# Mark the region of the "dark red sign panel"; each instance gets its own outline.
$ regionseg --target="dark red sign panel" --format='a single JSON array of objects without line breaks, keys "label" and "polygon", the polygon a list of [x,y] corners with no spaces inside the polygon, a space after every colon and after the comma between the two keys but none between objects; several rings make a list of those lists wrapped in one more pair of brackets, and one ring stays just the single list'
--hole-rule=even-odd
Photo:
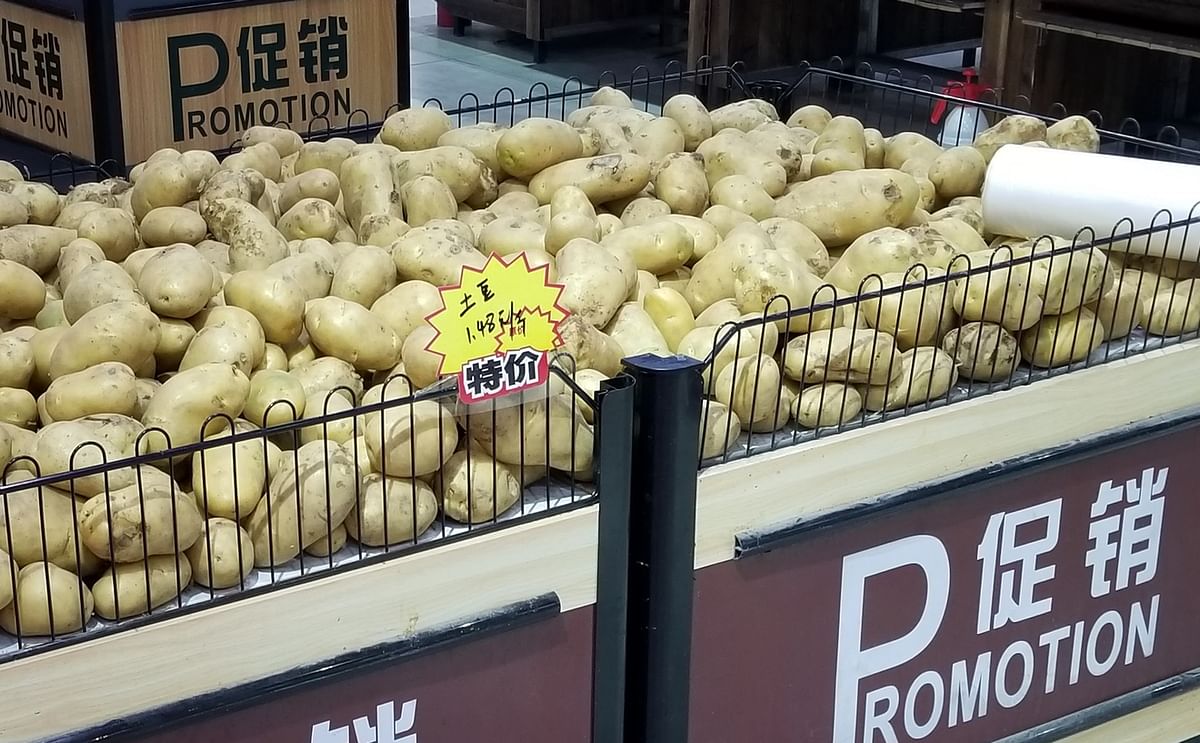
[{"label": "dark red sign panel", "polygon": [[907,743],[986,743],[1056,719],[1200,666],[1200,536],[1200,426],[1191,425],[1065,461],[904,505],[800,537],[794,544],[699,571],[696,578],[691,739],[693,743]]},{"label": "dark red sign panel", "polygon": [[588,607],[412,658],[266,700],[240,710],[140,738],[138,743],[465,743],[476,741],[494,743],[565,743],[591,739],[593,609]]}]

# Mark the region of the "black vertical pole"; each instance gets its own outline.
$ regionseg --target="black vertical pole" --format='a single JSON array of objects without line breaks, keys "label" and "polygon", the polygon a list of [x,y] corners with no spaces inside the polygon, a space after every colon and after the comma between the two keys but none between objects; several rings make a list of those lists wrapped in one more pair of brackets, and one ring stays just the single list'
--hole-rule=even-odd
[{"label": "black vertical pole", "polygon": [[623,743],[626,670],[630,504],[631,445],[634,397],[633,380],[626,374],[603,383],[596,400],[595,460],[597,464],[596,484],[600,499],[593,667],[593,708],[592,743]]},{"label": "black vertical pole", "polygon": [[396,0],[396,45],[397,89],[395,93],[395,100],[399,108],[409,108],[411,104],[411,77],[410,4],[409,0]]},{"label": "black vertical pole", "polygon": [[91,0],[87,5],[85,17],[93,117],[96,162],[103,165],[109,160],[108,167],[120,171],[109,175],[126,175],[129,165],[126,161],[122,123],[122,93],[119,82],[118,49],[116,36],[117,20],[113,0]]},{"label": "black vertical pole", "polygon": [[685,357],[663,358],[645,354],[625,360],[626,373],[634,379],[635,416],[633,430],[630,532],[630,595],[626,722],[627,743],[687,743],[688,730],[697,476],[702,392],[701,363]]}]

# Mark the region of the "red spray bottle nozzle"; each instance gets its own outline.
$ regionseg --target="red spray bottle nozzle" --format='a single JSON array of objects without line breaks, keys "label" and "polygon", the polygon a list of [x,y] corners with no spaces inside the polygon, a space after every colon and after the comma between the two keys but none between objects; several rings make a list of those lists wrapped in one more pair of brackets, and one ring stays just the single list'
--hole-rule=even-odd
[{"label": "red spray bottle nozzle", "polygon": [[[962,71],[963,80],[953,80],[948,82],[946,86],[942,88],[940,92],[948,96],[970,100],[980,100],[985,87],[978,82],[978,72],[973,68],[967,68]],[[933,107],[931,114],[931,123],[936,124],[940,123],[948,108],[946,99],[939,99]]]}]

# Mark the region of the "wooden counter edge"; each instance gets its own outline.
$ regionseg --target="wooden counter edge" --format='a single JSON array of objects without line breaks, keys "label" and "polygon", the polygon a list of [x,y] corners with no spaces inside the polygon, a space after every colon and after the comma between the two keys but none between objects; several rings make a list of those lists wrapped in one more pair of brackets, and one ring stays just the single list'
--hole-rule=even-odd
[{"label": "wooden counter edge", "polygon": [[29,743],[231,687],[414,634],[554,591],[566,612],[595,602],[598,506],[592,506],[486,535],[362,568],[36,656],[0,665],[0,688],[5,689],[0,715],[0,739],[8,743]]},{"label": "wooden counter edge", "polygon": [[1200,735],[1200,688],[1179,695],[1098,726],[1063,739],[1059,743],[1182,743]]},{"label": "wooden counter edge", "polygon": [[[749,530],[766,528],[835,511],[917,486],[1071,443],[1146,420],[1200,406],[1200,386],[1195,383],[1195,370],[1200,364],[1200,341],[1194,341],[1012,389],[712,468],[700,474],[695,564],[698,569],[734,558],[734,536]],[[1029,425],[1040,418],[1053,421],[1053,425]]]}]

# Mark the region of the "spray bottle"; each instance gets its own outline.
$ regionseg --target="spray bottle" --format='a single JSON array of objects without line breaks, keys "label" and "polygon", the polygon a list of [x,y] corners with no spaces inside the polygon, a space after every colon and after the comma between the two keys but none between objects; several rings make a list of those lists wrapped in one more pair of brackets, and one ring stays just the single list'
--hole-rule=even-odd
[{"label": "spray bottle", "polygon": [[[978,134],[987,129],[990,125],[984,112],[975,106],[950,105],[946,100],[938,100],[933,108],[931,122],[936,125],[945,119],[938,141],[945,148],[972,144]],[[951,81],[941,90],[943,94],[967,100],[980,100],[985,89],[983,85],[979,83],[977,71],[971,67],[963,71],[963,81]]]}]

